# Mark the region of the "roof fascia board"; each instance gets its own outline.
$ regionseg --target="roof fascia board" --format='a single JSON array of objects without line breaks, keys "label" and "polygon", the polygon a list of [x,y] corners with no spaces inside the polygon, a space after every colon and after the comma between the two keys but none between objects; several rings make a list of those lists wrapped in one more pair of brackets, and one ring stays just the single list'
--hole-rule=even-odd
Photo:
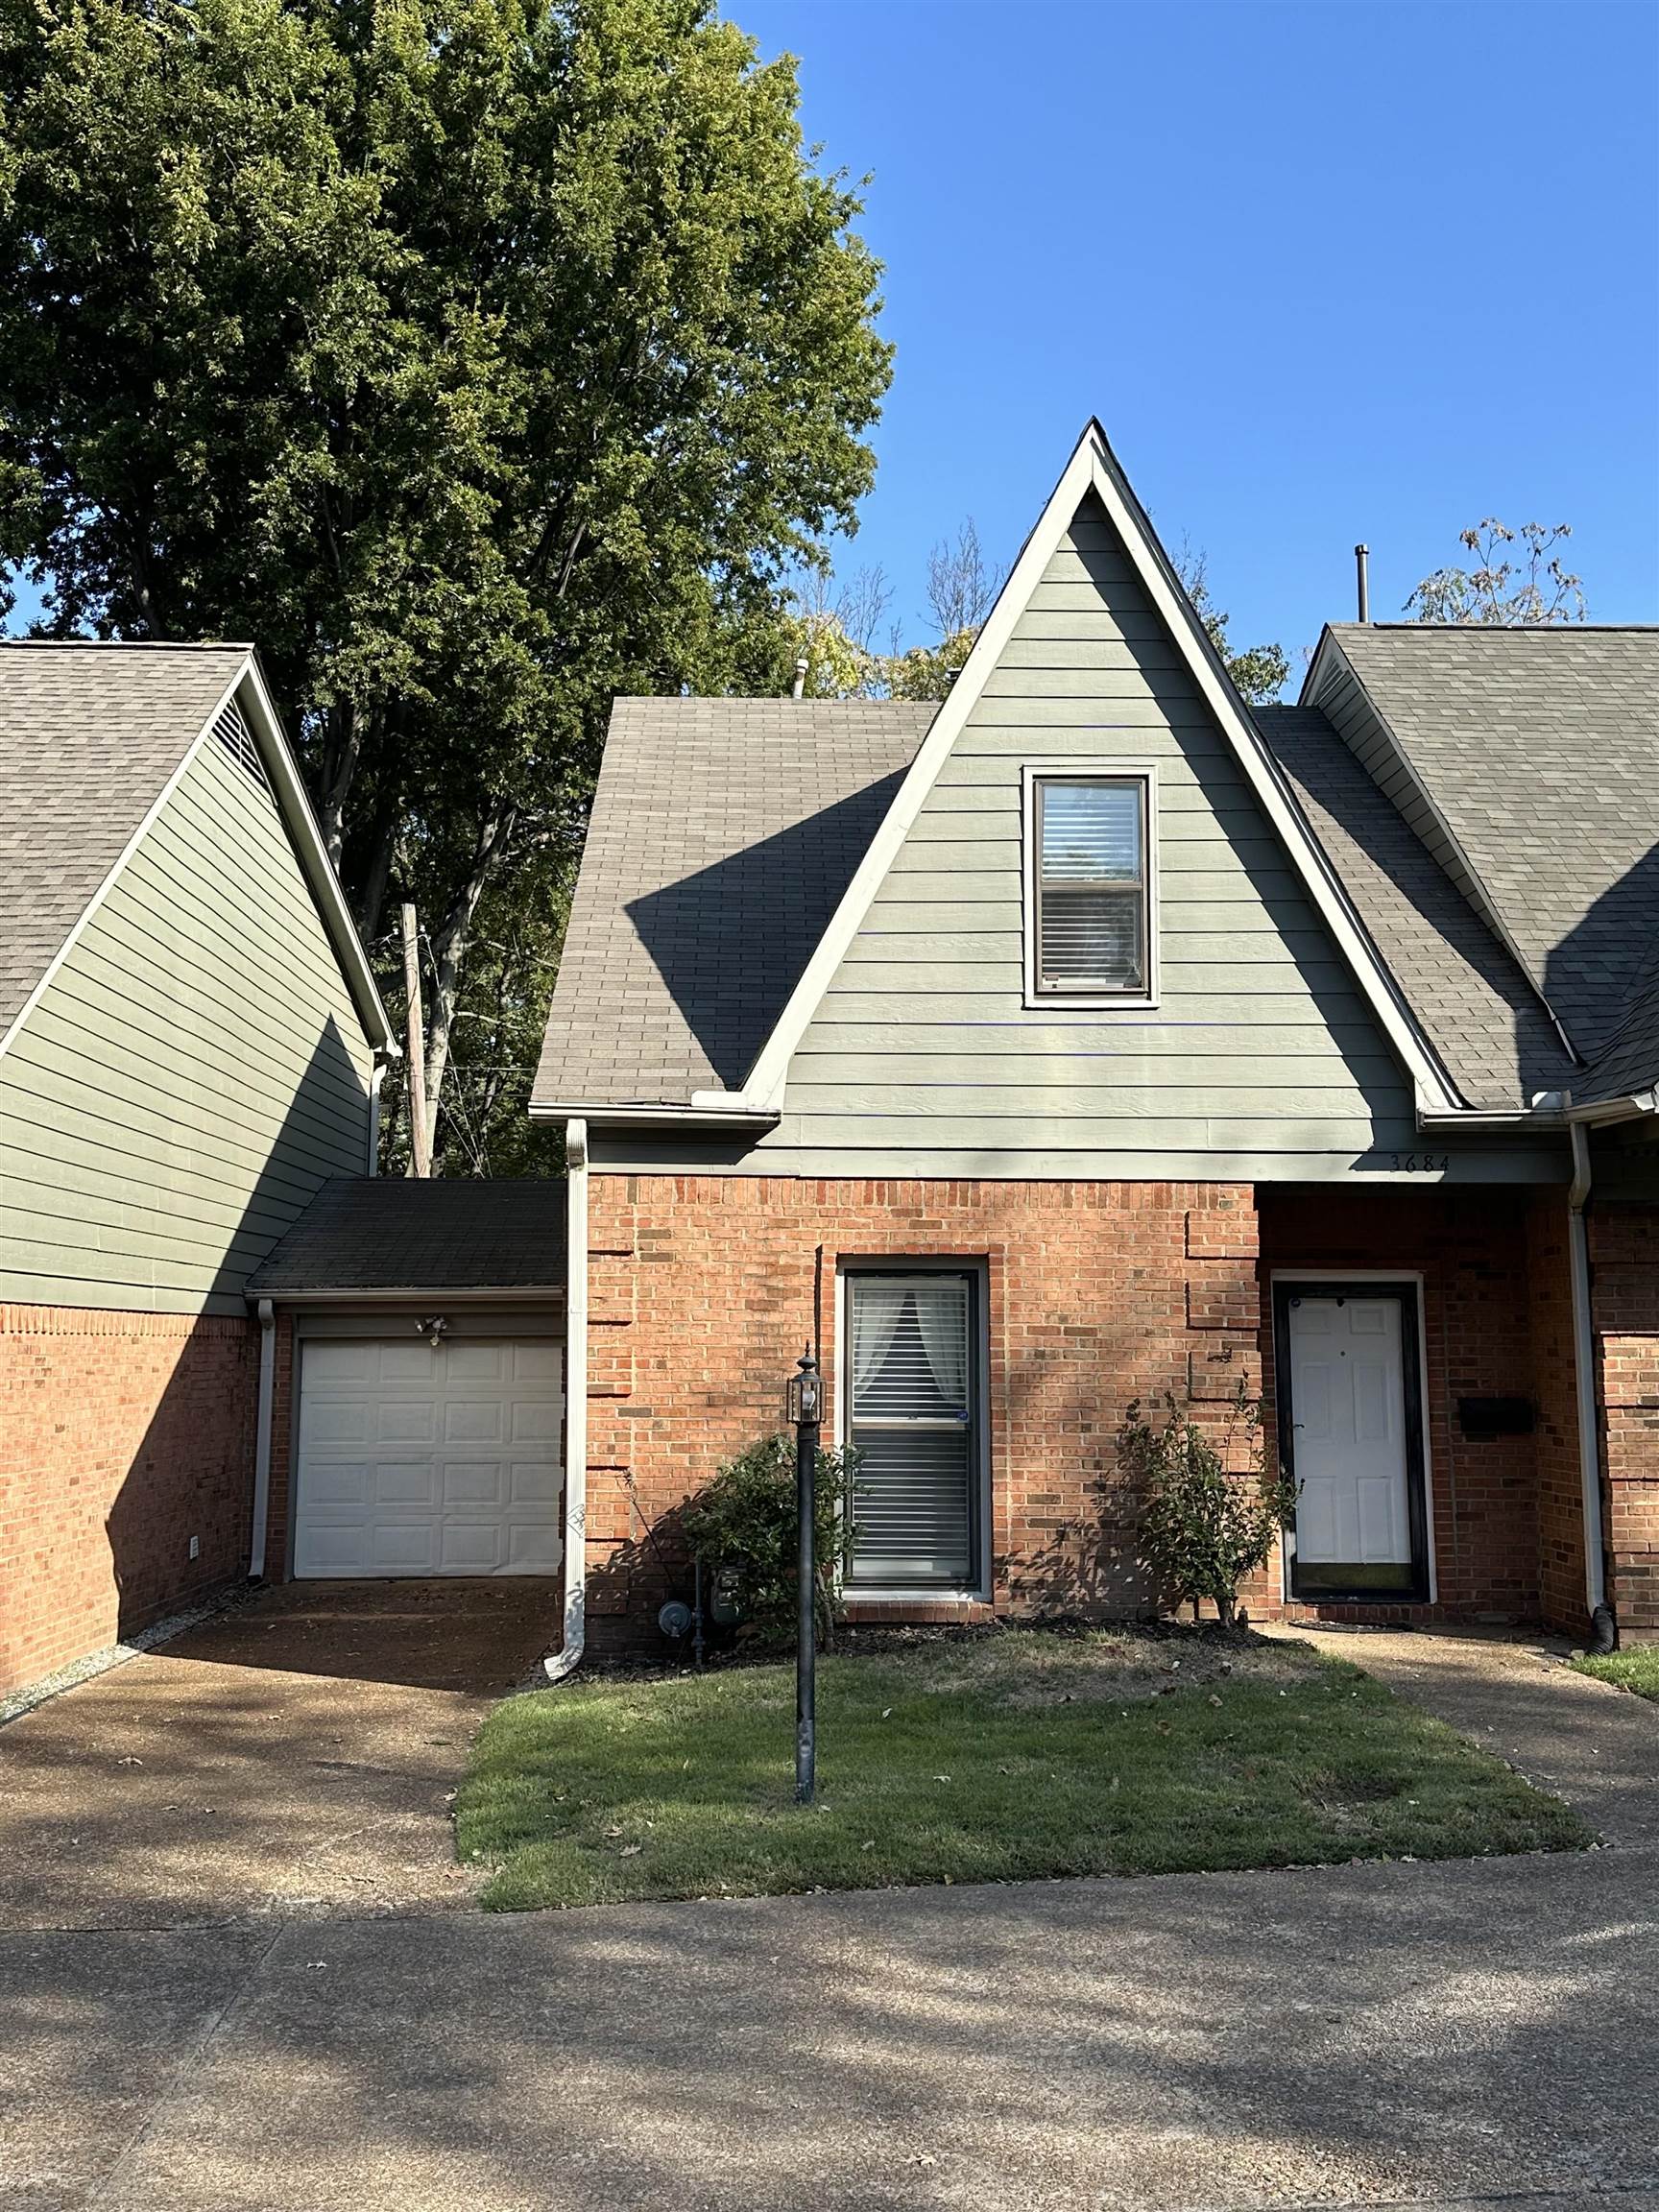
[{"label": "roof fascia board", "polygon": [[429,1307],[435,1299],[451,1304],[478,1303],[555,1307],[563,1304],[565,1293],[564,1285],[535,1286],[449,1287],[437,1281],[424,1288],[411,1289],[406,1286],[351,1288],[296,1287],[247,1291],[248,1304],[256,1305],[262,1298],[280,1308],[293,1305],[342,1307],[367,1306]]},{"label": "roof fascia board", "polygon": [[155,797],[121,852],[79,915],[58,950],[0,1040],[0,1057],[5,1054],[104,903],[202,750],[219,715],[237,691],[252,662],[252,650],[245,650],[243,661],[212,710]]},{"label": "roof fascia board", "polygon": [[209,730],[230,697],[239,693],[253,710],[250,718],[287,829],[370,1045],[388,1057],[397,1057],[401,1049],[384,1008],[369,959],[322,834],[321,829],[267,686],[255,653],[251,651],[237,683],[232,685],[206,726]]},{"label": "roof fascia board", "polygon": [[1096,421],[1085,430],[904,781],[739,1095],[694,1093],[695,1105],[781,1109],[788,1064],[908,830],[1082,499],[1091,489],[1099,496],[1135,569],[1237,756],[1243,772],[1390,1043],[1413,1079],[1419,1107],[1454,1111],[1463,1104],[1412,1020],[1334,874],[1323,859],[1167,562]]},{"label": "roof fascia board", "polygon": [[[693,1094],[693,1105],[629,1105],[624,1103],[595,1104],[576,1101],[535,1101],[527,1110],[530,1118],[551,1120],[581,1118],[593,1126],[677,1124],[712,1128],[766,1128],[774,1125],[780,1118],[776,1110],[751,1107],[723,1094]],[[721,1102],[713,1107],[698,1102],[712,1096]]]},{"label": "roof fascia board", "polygon": [[1542,981],[1511,933],[1491,892],[1433,794],[1344,647],[1340,637],[1327,624],[1304,687],[1303,702],[1317,707],[1321,702],[1313,685],[1316,674],[1323,676],[1327,653],[1337,660],[1358,692],[1379,734],[1446,847],[1446,854],[1433,854],[1482,920],[1507,949],[1551,1022],[1571,1058],[1583,1066],[1583,1059],[1544,990]]}]

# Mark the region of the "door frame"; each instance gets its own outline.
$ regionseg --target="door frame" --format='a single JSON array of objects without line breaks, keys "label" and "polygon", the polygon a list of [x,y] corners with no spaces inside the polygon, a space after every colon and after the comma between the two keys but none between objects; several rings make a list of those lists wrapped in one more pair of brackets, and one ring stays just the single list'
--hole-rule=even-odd
[{"label": "door frame", "polygon": [[1437,1596],[1431,1455],[1426,1401],[1427,1355],[1425,1279],[1422,1270],[1290,1267],[1272,1269],[1270,1280],[1279,1468],[1294,1476],[1294,1431],[1291,1416],[1288,1302],[1291,1295],[1395,1294],[1403,1302],[1401,1338],[1406,1426],[1407,1509],[1414,1573],[1411,1587],[1405,1592],[1321,1592],[1314,1598],[1301,1599],[1294,1590],[1294,1523],[1288,1526],[1281,1549],[1281,1592],[1285,1603],[1376,1605],[1435,1603]]}]

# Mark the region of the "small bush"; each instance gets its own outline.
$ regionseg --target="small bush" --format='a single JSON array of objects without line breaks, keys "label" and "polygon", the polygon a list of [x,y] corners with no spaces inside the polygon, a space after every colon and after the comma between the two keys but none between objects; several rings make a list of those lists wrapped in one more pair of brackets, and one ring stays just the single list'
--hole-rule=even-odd
[{"label": "small bush", "polygon": [[[796,1441],[786,1431],[757,1443],[726,1463],[685,1509],[683,1524],[687,1539],[712,1568],[735,1569],[741,1581],[744,1623],[759,1639],[781,1640],[794,1632],[797,1602]],[[855,1456],[851,1450],[818,1450],[815,1478],[815,1610],[820,1643],[830,1643],[852,1541],[851,1502],[855,1476]]]},{"label": "small bush", "polygon": [[[1287,1477],[1271,1477],[1264,1471],[1260,1403],[1249,1397],[1241,1379],[1217,1447],[1193,1421],[1191,1407],[1166,1393],[1166,1419],[1159,1427],[1144,1419],[1139,1401],[1129,1406],[1118,1439],[1119,1465],[1144,1490],[1146,1501],[1141,1522],[1141,1550],[1159,1588],[1179,1602],[1212,1600],[1223,1624],[1235,1622],[1238,1583],[1265,1563],[1280,1530],[1295,1511],[1296,1486]],[[1247,1445],[1248,1474],[1229,1474],[1226,1461],[1238,1442]]]}]

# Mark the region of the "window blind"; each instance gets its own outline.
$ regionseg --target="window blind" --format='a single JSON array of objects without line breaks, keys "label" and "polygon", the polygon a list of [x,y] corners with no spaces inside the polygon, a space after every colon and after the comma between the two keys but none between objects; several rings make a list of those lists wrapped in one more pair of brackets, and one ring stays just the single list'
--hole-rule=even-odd
[{"label": "window blind", "polygon": [[852,1578],[863,1586],[965,1585],[974,1578],[973,1505],[977,1461],[972,1282],[963,1274],[906,1279],[849,1275],[848,1297],[853,1369],[850,1439],[859,1453]]}]

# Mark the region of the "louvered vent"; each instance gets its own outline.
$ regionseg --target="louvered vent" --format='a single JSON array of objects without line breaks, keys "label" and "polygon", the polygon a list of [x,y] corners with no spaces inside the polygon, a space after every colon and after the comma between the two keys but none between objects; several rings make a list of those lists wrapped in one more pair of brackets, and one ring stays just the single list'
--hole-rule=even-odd
[{"label": "louvered vent", "polygon": [[274,797],[264,765],[251,732],[237,703],[233,699],[227,704],[213,724],[213,736],[274,804]]}]

